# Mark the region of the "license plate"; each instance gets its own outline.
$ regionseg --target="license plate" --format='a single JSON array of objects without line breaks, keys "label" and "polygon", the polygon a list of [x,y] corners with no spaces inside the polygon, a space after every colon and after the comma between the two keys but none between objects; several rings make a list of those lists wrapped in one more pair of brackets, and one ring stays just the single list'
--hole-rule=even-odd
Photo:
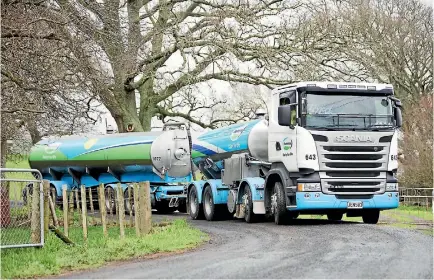
[{"label": "license plate", "polygon": [[358,208],[363,208],[363,202],[347,202],[347,208],[353,208],[351,209]]}]

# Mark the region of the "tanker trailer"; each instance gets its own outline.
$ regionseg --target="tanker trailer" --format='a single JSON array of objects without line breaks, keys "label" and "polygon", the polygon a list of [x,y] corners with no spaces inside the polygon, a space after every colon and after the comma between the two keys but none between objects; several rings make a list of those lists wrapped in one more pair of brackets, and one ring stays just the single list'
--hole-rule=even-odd
[{"label": "tanker trailer", "polygon": [[[97,195],[97,187],[102,183],[105,187],[106,207],[108,211],[115,211],[115,188],[119,182],[125,194],[125,205],[128,212],[134,206],[127,196],[129,188],[133,188],[133,183],[146,181],[150,181],[152,207],[163,213],[167,213],[177,210],[185,212],[185,198],[183,194],[183,186],[179,183],[189,181],[191,176],[190,145],[189,132],[186,127],[176,122],[176,124],[167,124],[162,131],[122,133],[116,134],[80,136],[69,136],[52,139],[45,139],[39,142],[32,148],[29,158],[30,167],[37,169],[42,173],[43,179],[50,180],[50,191],[55,194],[58,204],[62,198],[62,186],[66,185],[69,191],[84,185]],[[23,195],[31,190],[27,188]]]},{"label": "tanker trailer", "polygon": [[301,82],[276,88],[271,91],[270,117],[266,119],[237,124],[206,132],[193,140],[192,158],[194,163],[207,178],[187,183],[183,192],[187,195],[188,212],[193,220],[204,217],[209,220],[230,216],[252,222],[267,216],[274,219],[276,224],[284,224],[302,214],[327,215],[328,220],[341,220],[344,214],[348,217],[361,217],[365,223],[377,224],[381,210],[397,208],[399,204],[398,183],[396,176],[398,165],[398,128],[402,125],[401,102],[394,97],[393,85],[387,84],[329,82]]}]

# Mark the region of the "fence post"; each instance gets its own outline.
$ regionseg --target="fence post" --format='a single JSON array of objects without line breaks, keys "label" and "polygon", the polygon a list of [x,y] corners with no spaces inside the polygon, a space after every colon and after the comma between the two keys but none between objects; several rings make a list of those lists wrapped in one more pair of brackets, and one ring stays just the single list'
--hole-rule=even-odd
[{"label": "fence post", "polygon": [[140,213],[140,229],[141,235],[144,235],[150,232],[151,228],[151,215],[150,210],[151,212],[150,193],[150,188],[148,180],[147,182],[141,183],[140,182],[141,186],[139,189],[139,193]]},{"label": "fence post", "polygon": [[148,233],[151,231],[152,225],[152,211],[150,193],[150,183],[151,182],[147,181],[145,183],[145,201],[146,205],[145,212],[145,232]]},{"label": "fence post", "polygon": [[130,220],[129,222],[132,228],[133,225],[133,209],[132,192],[132,185],[129,185],[127,191],[128,189],[128,196],[129,210]]},{"label": "fence post", "polygon": [[48,180],[43,180],[43,184],[44,202],[44,236],[48,236],[49,224],[49,217],[50,213],[49,204],[50,188],[50,184]]},{"label": "fence post", "polygon": [[[33,192],[31,198],[32,198],[31,205],[32,203],[31,212],[31,242],[34,243],[40,243],[41,241],[41,233],[42,229],[40,208],[40,184],[33,184]],[[27,202],[30,203],[30,201]]]},{"label": "fence post", "polygon": [[85,186],[83,185],[81,185],[81,191],[82,209],[82,217],[83,233],[83,237],[84,241],[87,241],[87,208],[86,197],[86,193]]},{"label": "fence post", "polygon": [[56,227],[58,227],[59,224],[58,223],[57,214],[56,216],[55,208],[54,204],[52,200],[52,196],[49,195],[48,197],[49,201],[49,205],[53,220],[53,225]]},{"label": "fence post", "polygon": [[79,218],[79,222],[82,223],[82,219],[80,207],[80,202],[78,193],[78,189],[77,187],[74,191],[75,195],[75,200],[78,214]]},{"label": "fence post", "polygon": [[69,222],[72,226],[74,219],[74,193],[72,189],[71,189],[69,193],[69,197],[68,206],[69,210],[68,211],[69,215],[68,224]]},{"label": "fence post", "polygon": [[94,211],[93,197],[92,194],[92,188],[89,188],[89,198],[90,206],[90,210],[92,214],[91,218],[90,216],[90,221],[91,225],[92,225],[96,224],[93,222],[95,221],[93,216],[95,212]]},{"label": "fence post", "polygon": [[138,236],[140,236],[140,214],[139,195],[139,191],[140,185],[136,183],[134,183],[133,188],[134,207],[134,214],[136,234]]},{"label": "fence post", "polygon": [[64,235],[67,237],[69,237],[69,228],[68,215],[69,209],[67,191],[67,187],[68,186],[64,185],[62,187],[62,193],[63,211],[63,216],[64,222],[63,220],[64,228]]},{"label": "fence post", "polygon": [[99,186],[99,207],[101,215],[101,220],[103,229],[103,233],[106,238],[108,236],[106,218],[106,210],[105,199],[104,184],[101,183]]},{"label": "fence post", "polygon": [[[120,186],[120,183],[117,183],[116,187],[114,191],[115,199],[114,198],[115,204],[115,210],[116,208],[115,216],[118,215],[119,215],[119,199],[120,199],[118,195],[117,194],[117,189],[122,186]],[[115,225],[116,223],[116,219],[114,219]]]},{"label": "fence post", "polygon": [[119,218],[120,236],[121,240],[122,239],[125,237],[125,233],[124,222],[125,216],[124,197],[122,188],[120,184],[117,185],[118,197],[118,207],[119,213],[118,211]]}]

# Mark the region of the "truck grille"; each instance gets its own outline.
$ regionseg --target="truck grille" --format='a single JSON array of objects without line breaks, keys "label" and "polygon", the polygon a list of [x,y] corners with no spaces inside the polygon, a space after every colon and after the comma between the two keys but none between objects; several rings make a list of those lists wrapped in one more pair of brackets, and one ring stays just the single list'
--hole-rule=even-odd
[{"label": "truck grille", "polygon": [[385,192],[385,185],[386,183],[384,179],[366,179],[352,178],[350,179],[324,179],[321,183],[323,192],[326,194],[345,195],[361,195],[380,194]]},{"label": "truck grille", "polygon": [[362,142],[358,143],[350,142],[344,143],[340,142],[336,142],[336,136],[344,134],[346,132],[320,132],[326,136],[326,141],[316,141],[316,145],[318,154],[318,160],[320,171],[321,184],[323,193],[343,197],[367,197],[371,195],[384,193],[386,185],[386,175],[390,142],[379,141],[377,137],[388,136],[385,132],[381,135],[372,135],[373,142]]},{"label": "truck grille", "polygon": [[341,145],[337,146],[333,146],[329,144],[317,142],[318,154],[321,171],[356,171],[354,170],[367,171],[386,170],[387,166],[387,159],[389,143],[384,143],[384,145],[363,146],[349,145],[345,146]]}]

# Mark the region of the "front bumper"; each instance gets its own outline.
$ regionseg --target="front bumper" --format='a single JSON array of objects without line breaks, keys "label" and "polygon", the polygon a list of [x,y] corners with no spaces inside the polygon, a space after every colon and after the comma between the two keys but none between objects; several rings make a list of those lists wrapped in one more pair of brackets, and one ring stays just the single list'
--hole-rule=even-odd
[{"label": "front bumper", "polygon": [[321,192],[296,192],[296,207],[289,207],[288,210],[310,210],[333,209],[347,209],[347,202],[363,202],[363,209],[380,209],[378,210],[398,208],[399,204],[399,196],[398,192],[387,192],[383,194],[373,195],[373,197],[368,199],[340,199],[336,198],[336,195],[331,195],[325,194]]}]

